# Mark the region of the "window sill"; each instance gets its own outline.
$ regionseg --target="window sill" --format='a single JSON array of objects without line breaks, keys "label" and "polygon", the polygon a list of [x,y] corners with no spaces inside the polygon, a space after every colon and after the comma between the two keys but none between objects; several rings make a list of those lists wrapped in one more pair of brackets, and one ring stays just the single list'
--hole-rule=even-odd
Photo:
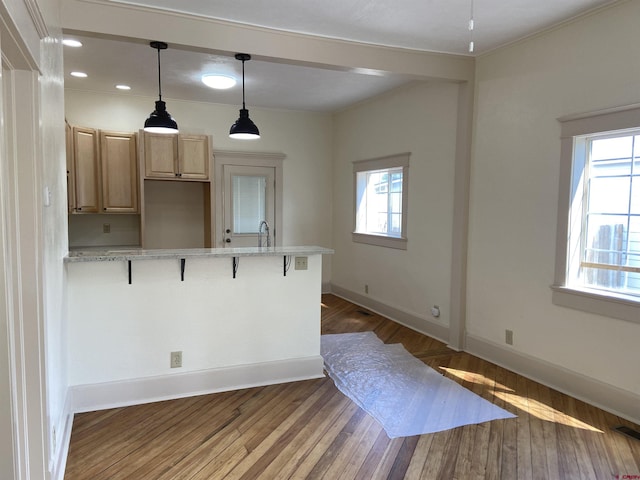
[{"label": "window sill", "polygon": [[579,310],[587,312],[637,323],[640,323],[640,300],[635,297],[612,293],[605,293],[600,291],[564,286],[555,286],[551,286],[552,292],[552,303],[556,305]]},{"label": "window sill", "polygon": [[353,232],[352,235],[352,242],[361,243],[372,245],[404,250],[407,250],[407,239],[403,238],[391,237],[379,235],[366,234]]}]

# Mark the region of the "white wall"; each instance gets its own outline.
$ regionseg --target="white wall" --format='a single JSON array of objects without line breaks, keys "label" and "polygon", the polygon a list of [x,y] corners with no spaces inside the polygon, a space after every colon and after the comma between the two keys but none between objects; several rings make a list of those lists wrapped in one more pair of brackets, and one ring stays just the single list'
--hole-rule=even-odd
[{"label": "white wall", "polygon": [[[69,232],[69,248],[97,247],[102,246],[140,246],[140,216],[131,214],[112,214],[108,215],[96,214],[76,214],[68,216]],[[109,224],[110,233],[104,233],[104,224]]]},{"label": "white wall", "polygon": [[[236,278],[232,277],[232,258],[186,258],[184,282],[180,280],[180,259],[132,261],[132,283],[128,284],[127,263],[118,261],[78,262],[67,264],[69,299],[69,376],[71,385],[78,386],[120,381],[139,381],[144,378],[280,361],[301,361],[306,358],[320,359],[320,303],[321,255],[310,255],[308,259],[308,270],[291,269],[283,276],[283,258],[279,256],[262,257],[258,256],[240,257]],[[183,351],[183,368],[170,369],[171,351]],[[323,370],[319,361],[315,375],[320,376]],[[163,394],[171,397],[171,390]]]},{"label": "white wall", "polygon": [[[335,116],[334,131],[335,142],[334,177],[334,256],[332,284],[357,294],[364,294],[364,285],[369,285],[368,298],[421,319],[428,319],[446,326],[449,321],[448,307],[450,298],[451,243],[453,215],[453,193],[458,85],[450,83],[419,83],[402,88],[341,112]],[[354,225],[353,161],[384,156],[403,152],[411,152],[409,174],[408,223],[407,231],[408,245],[407,251],[354,243],[351,238]],[[431,318],[430,307],[438,304],[442,313],[440,319]]]},{"label": "white wall", "polygon": [[560,128],[556,119],[561,116],[640,102],[640,64],[638,60],[640,1],[625,2],[552,31],[481,57],[477,60],[476,95],[470,212],[470,239],[468,274],[467,330],[471,336],[504,348],[505,328],[514,331],[514,351],[639,395],[640,377],[637,372],[640,356],[637,341],[640,336],[640,325],[556,306],[550,303],[554,269],[560,146]]},{"label": "white wall", "polygon": [[[283,223],[284,231],[280,233],[284,245],[315,245],[331,247],[332,239],[332,143],[331,116],[327,114],[258,109],[250,108],[251,117],[260,129],[261,139],[254,141],[231,140],[228,136],[229,128],[237,118],[239,107],[215,104],[208,104],[180,101],[166,97],[167,109],[178,123],[181,132],[212,135],[213,150],[284,153],[286,157],[284,161]],[[65,90],[66,118],[70,124],[105,129],[125,131],[138,131],[154,107],[154,98],[140,97],[124,94],[102,95],[70,90]],[[331,260],[326,258],[323,262],[323,283],[328,283],[331,276]]]},{"label": "white wall", "polygon": [[43,74],[40,78],[41,97],[41,114],[40,121],[42,140],[40,190],[47,188],[51,195],[50,204],[42,209],[42,224],[43,246],[42,257],[44,277],[44,324],[47,384],[47,432],[50,449],[50,459],[54,475],[60,473],[66,452],[65,440],[70,433],[72,419],[66,410],[68,382],[66,356],[68,346],[66,340],[67,319],[66,280],[63,259],[68,249],[67,224],[66,156],[65,143],[64,116],[63,65],[61,40],[62,35],[59,27],[51,32],[53,36],[42,41]]}]

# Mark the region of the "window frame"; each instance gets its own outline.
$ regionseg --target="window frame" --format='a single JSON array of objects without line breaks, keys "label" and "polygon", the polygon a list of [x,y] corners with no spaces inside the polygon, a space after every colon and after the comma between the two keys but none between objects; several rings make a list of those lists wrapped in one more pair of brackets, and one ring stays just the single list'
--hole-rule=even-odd
[{"label": "window frame", "polygon": [[640,299],[634,296],[608,291],[578,286],[569,284],[569,258],[571,242],[579,241],[582,229],[572,230],[570,225],[582,224],[582,205],[571,205],[573,193],[582,188],[581,182],[583,165],[574,165],[574,150],[577,144],[576,137],[640,129],[640,103],[617,108],[559,118],[561,129],[561,145],[556,250],[555,273],[552,289],[552,302],[557,305],[619,319],[640,323]]},{"label": "window frame", "polygon": [[[398,154],[369,159],[353,161],[353,196],[354,200],[353,209],[353,223],[352,240],[353,242],[385,247],[397,249],[406,250],[408,241],[407,233],[408,215],[408,195],[409,173],[409,164],[410,152],[406,152]],[[402,168],[401,223],[401,236],[395,236],[380,234],[365,233],[357,231],[358,179],[358,173],[379,171],[382,170],[397,169]]]}]

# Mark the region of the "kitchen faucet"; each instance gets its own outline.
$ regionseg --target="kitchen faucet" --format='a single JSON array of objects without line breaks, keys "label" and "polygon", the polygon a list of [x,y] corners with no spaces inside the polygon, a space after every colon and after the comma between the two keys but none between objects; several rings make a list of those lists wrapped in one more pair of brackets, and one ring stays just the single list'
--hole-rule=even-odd
[{"label": "kitchen faucet", "polygon": [[259,224],[258,237],[258,247],[264,247],[262,238],[265,233],[266,235],[266,248],[271,246],[270,234],[270,230],[268,222],[264,220]]}]

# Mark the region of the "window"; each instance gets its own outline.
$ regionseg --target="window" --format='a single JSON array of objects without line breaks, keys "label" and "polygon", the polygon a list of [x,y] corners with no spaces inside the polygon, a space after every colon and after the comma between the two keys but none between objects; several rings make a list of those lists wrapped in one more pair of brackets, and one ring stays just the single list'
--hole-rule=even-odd
[{"label": "window", "polygon": [[554,303],[618,318],[640,321],[640,107],[627,108],[561,120],[563,133],[561,160],[560,205],[558,220],[558,233]]},{"label": "window", "polygon": [[569,267],[575,273],[575,279],[581,286],[615,292],[640,297],[640,130],[578,137],[575,140],[574,156],[583,156],[587,158],[574,159],[574,165],[584,164],[584,180],[580,244],[576,243],[577,252],[572,252],[570,258],[579,259],[579,264]]},{"label": "window", "polygon": [[406,239],[409,153],[354,162],[355,198],[355,230],[353,234],[353,241],[375,245],[401,249],[406,249],[407,237]]}]

